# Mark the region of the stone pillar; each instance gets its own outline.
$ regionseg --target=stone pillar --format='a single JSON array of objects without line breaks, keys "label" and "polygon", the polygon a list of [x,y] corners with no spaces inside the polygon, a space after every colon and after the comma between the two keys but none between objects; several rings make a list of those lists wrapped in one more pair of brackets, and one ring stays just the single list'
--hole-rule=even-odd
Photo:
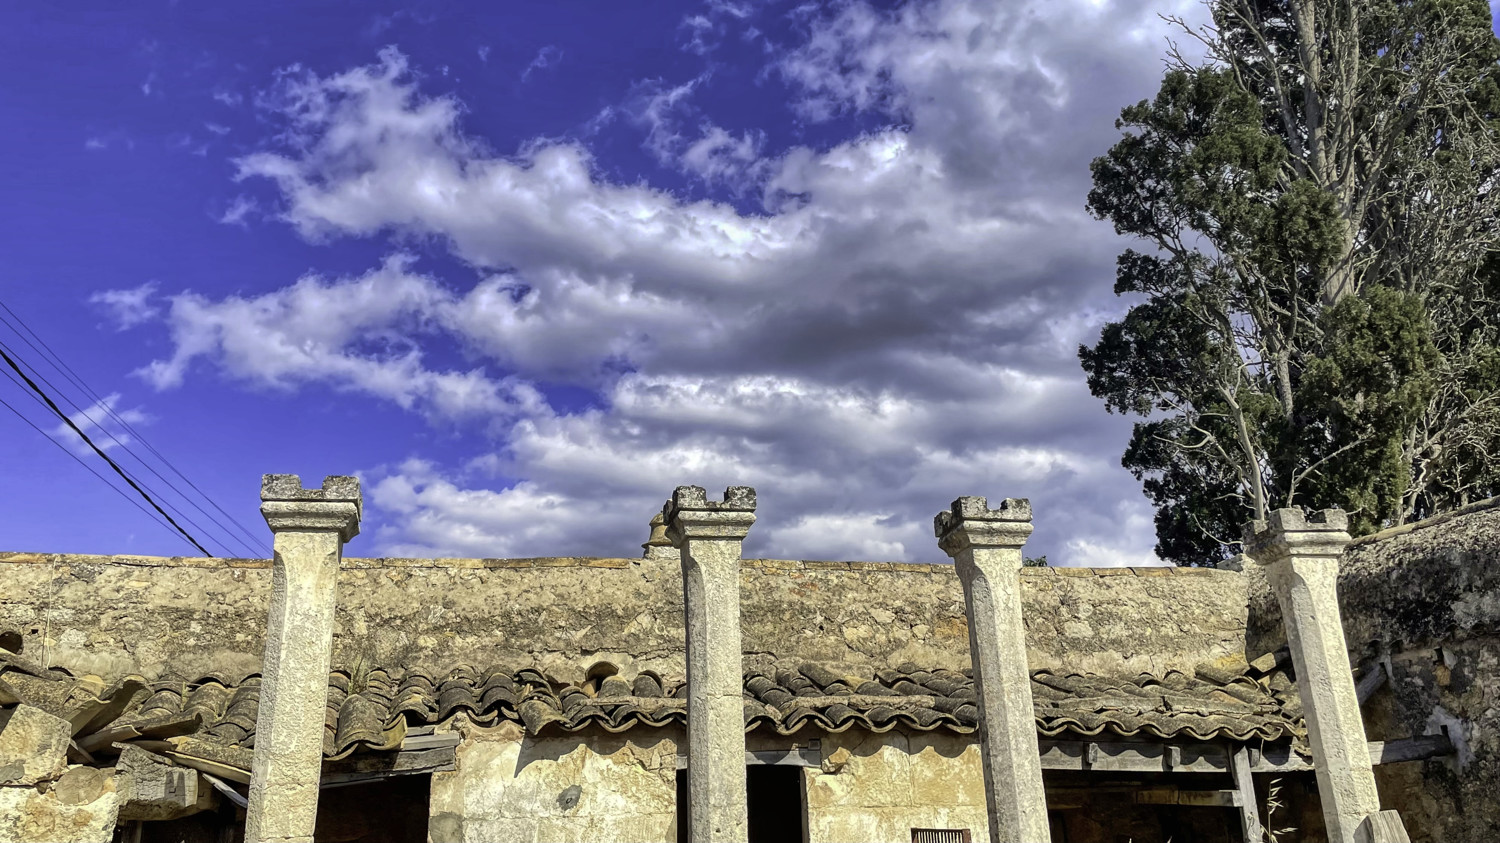
[{"label": "stone pillar", "polygon": [[708,502],[703,487],[678,487],[663,513],[669,539],[679,549],[684,581],[687,681],[688,764],[690,840],[694,843],[745,843],[748,837],[740,604],[741,544],[755,520],[756,497],[753,487],[728,487],[722,502]]},{"label": "stone pillar", "polygon": [[358,534],[362,506],[359,481],[352,477],[326,477],[321,489],[305,490],[297,475],[265,475],[262,488],[262,513],[274,534],[272,584],[245,839],[249,843],[311,843],[315,829],[323,751],[323,738],[336,600],[336,583],[344,543]]},{"label": "stone pillar", "polygon": [[1346,513],[1335,509],[1307,515],[1299,509],[1282,509],[1271,512],[1268,521],[1255,521],[1246,528],[1245,555],[1262,565],[1280,606],[1302,702],[1326,826],[1332,843],[1371,843],[1389,838],[1389,816],[1379,817],[1380,805],[1343,630],[1337,594],[1339,559],[1349,539]]},{"label": "stone pillar", "polygon": [[993,511],[984,497],[962,497],[934,519],[940,548],[952,557],[965,594],[973,672],[981,724],[981,748],[991,843],[1048,843],[1050,834],[1028,664],[1020,594],[1022,547],[1032,531],[1030,502],[1025,499],[1006,499]]}]

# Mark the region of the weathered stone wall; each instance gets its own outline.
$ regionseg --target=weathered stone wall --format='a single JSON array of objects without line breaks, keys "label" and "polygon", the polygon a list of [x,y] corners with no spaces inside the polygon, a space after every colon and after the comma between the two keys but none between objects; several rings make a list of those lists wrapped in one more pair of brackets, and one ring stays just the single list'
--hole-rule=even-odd
[{"label": "weathered stone wall", "polygon": [[1383,658],[1391,671],[1392,681],[1374,696],[1365,711],[1369,739],[1380,740],[1435,733],[1444,725],[1459,749],[1455,757],[1377,767],[1383,805],[1401,810],[1414,841],[1448,842],[1500,840],[1500,677],[1500,508],[1492,506],[1393,535],[1377,536],[1357,544],[1346,553],[1340,585],[1344,626],[1355,664]]},{"label": "weathered stone wall", "polygon": [[428,832],[429,843],[531,843],[538,840],[586,843],[609,840],[629,840],[644,843],[673,843],[676,839],[676,757],[681,735],[661,730],[638,735],[571,737],[529,737],[511,725],[491,730],[460,726],[466,736],[458,751],[457,770],[433,774]]},{"label": "weathered stone wall", "polygon": [[845,841],[869,841],[873,843],[909,843],[912,828],[970,829],[974,843],[989,840],[980,752],[974,739],[943,733],[900,733],[869,734],[851,731],[823,738],[823,767],[804,770],[810,843],[841,843]]},{"label": "weathered stone wall", "polygon": [[[681,677],[683,632],[680,571],[676,560],[566,559],[522,560],[345,559],[340,581],[334,664],[368,663],[445,670],[453,665],[534,664],[569,679],[600,659]],[[18,629],[32,658],[103,676],[256,672],[260,666],[270,573],[266,560],[0,554],[0,630]],[[967,630],[961,590],[951,565],[746,560],[742,576],[743,641],[749,663],[782,659],[818,661],[856,674],[909,661],[927,667],[967,668]],[[1232,572],[1182,569],[1096,569],[1026,568],[1023,589],[1031,666],[1101,673],[1190,669],[1202,660],[1243,655],[1246,615],[1244,578]]]},{"label": "weathered stone wall", "polygon": [[[676,759],[684,738],[680,730],[611,736],[529,738],[511,727],[488,730],[461,724],[465,738],[458,751],[458,770],[433,775],[428,838],[434,843],[631,840],[646,843],[670,843],[677,839]],[[803,768],[809,843],[852,841],[908,843],[912,827],[970,828],[976,843],[987,840],[984,793],[978,750],[972,738],[933,733],[850,733],[823,737],[823,768]],[[793,739],[751,734],[747,744],[750,749],[787,748]]]}]

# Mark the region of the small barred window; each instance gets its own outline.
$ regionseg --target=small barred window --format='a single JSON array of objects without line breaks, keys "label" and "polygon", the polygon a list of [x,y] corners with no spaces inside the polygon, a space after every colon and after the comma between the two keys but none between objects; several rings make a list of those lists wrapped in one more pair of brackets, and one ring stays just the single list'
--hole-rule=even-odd
[{"label": "small barred window", "polygon": [[971,833],[969,829],[928,829],[912,828],[911,833],[911,843],[971,843]]}]

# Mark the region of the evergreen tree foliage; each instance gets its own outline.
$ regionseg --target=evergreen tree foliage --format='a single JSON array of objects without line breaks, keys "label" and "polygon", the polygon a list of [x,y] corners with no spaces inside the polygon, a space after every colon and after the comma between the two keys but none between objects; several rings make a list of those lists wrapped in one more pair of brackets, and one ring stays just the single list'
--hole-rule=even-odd
[{"label": "evergreen tree foliage", "polygon": [[1283,506],[1345,507],[1359,533],[1403,523],[1500,491],[1500,240],[1500,51],[1485,0],[1209,0],[1213,24],[1197,30],[1175,21],[1208,57],[1192,61],[1174,46],[1158,95],[1121,111],[1122,138],[1092,165],[1091,212],[1142,244],[1118,257],[1116,292],[1133,303],[1122,319],[1106,325],[1097,344],[1079,350],[1090,388],[1111,411],[1141,416],[1123,458],[1157,508],[1158,554],[1181,564],[1203,564],[1235,553],[1242,525]]}]

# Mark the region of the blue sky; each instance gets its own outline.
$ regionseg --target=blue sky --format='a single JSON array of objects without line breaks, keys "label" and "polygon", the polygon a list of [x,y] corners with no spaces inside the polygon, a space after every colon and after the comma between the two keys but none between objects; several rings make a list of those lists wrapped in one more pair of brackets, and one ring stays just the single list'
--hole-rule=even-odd
[{"label": "blue sky", "polygon": [[[255,508],[261,473],[361,474],[368,514],[350,555],[635,555],[652,512],[678,483],[757,485],[762,514],[746,552],[785,557],[938,560],[930,516],[959,494],[1032,496],[1038,513],[1032,549],[1065,564],[1137,564],[1151,560],[1150,510],[1117,460],[1129,427],[1088,396],[1073,352],[1121,307],[1110,293],[1118,239],[1084,213],[1088,161],[1112,143],[1117,109],[1155,91],[1165,34],[1158,11],[1196,12],[1196,4],[1090,0],[932,0],[898,3],[683,2],[122,4],[22,4],[4,12],[0,208],[0,298],[151,444],[262,542],[267,534]],[[172,555],[192,551],[8,412],[0,412],[5,549]],[[116,458],[192,518],[216,555],[245,552],[129,457],[142,445],[109,421]],[[12,383],[0,381],[0,397],[72,450],[80,445]],[[3,325],[0,336],[83,408],[90,404]]]}]

